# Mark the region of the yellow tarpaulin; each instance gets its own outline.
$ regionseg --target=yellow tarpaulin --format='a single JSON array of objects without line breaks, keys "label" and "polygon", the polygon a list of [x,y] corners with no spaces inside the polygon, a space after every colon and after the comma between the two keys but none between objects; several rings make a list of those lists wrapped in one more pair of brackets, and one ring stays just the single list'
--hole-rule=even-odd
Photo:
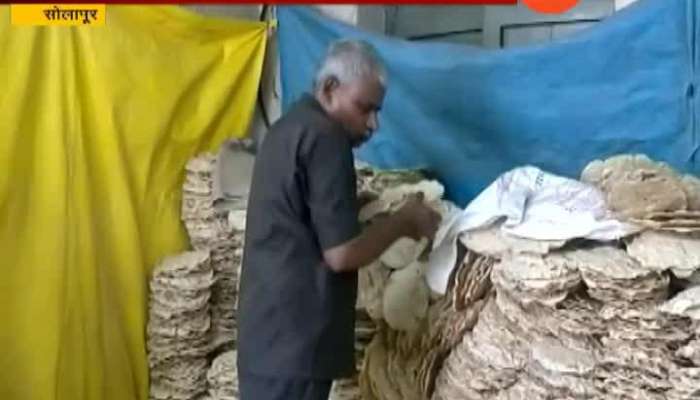
[{"label": "yellow tarpaulin", "polygon": [[154,7],[108,6],[105,27],[11,27],[9,6],[0,9],[0,400],[147,399],[148,379],[145,344],[148,272],[159,258],[186,248],[186,236],[179,220],[180,190],[185,162],[196,153],[216,148],[226,137],[244,135],[251,119],[264,56],[267,29],[263,23],[228,21],[202,17],[176,7]]}]

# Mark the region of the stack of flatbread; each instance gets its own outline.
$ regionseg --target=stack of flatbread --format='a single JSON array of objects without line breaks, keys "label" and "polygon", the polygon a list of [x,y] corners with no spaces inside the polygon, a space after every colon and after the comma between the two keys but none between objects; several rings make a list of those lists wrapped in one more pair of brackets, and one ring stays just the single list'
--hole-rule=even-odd
[{"label": "stack of flatbread", "polygon": [[[426,359],[430,341],[428,334],[430,308],[437,310],[447,306],[436,304],[424,277],[430,245],[427,240],[417,241],[409,238],[400,238],[372,264],[360,270],[359,275],[358,310],[368,315],[376,326],[378,331],[365,351],[359,380],[363,399],[382,398],[382,393],[396,392],[403,399],[419,399],[424,397],[422,386],[431,382],[440,363],[436,356]],[[456,207],[442,199],[445,190],[438,182],[426,179],[423,173],[417,170],[381,171],[361,166],[357,171],[359,193],[372,193],[375,199],[360,210],[360,223],[369,225],[399,210],[411,194],[422,193],[425,202],[444,217]],[[388,375],[371,372],[384,368],[389,371],[390,380],[378,381],[378,377]]]},{"label": "stack of flatbread", "polygon": [[209,250],[219,234],[217,227],[218,222],[213,200],[213,177],[216,164],[216,157],[210,154],[204,154],[190,160],[186,166],[183,187],[181,217],[184,223],[193,248],[199,250]]},{"label": "stack of flatbread", "polygon": [[619,216],[640,225],[658,230],[688,233],[700,231],[700,179],[692,175],[680,175],[665,163],[654,161],[643,155],[620,155],[604,160],[597,160],[589,164],[582,173],[581,180],[596,186],[605,193],[608,207]]},{"label": "stack of flatbread", "polygon": [[695,233],[694,219],[699,208],[697,177],[679,175],[669,167],[642,156],[620,156],[610,160],[593,162],[585,171],[582,179],[599,187],[606,194],[610,212],[640,226],[642,232],[615,243],[533,241],[504,235],[497,225],[463,235],[460,240],[471,252],[499,259],[490,276],[496,289],[496,298],[489,297],[473,329],[464,332],[461,343],[449,353],[434,383],[433,399],[471,398],[476,399],[700,399],[699,303],[700,240]]},{"label": "stack of flatbread", "polygon": [[210,350],[210,327],[211,323],[209,302],[214,278],[208,251],[194,251],[166,258],[155,267],[150,283],[149,316],[147,328],[148,338],[147,343],[150,372],[150,398],[156,400],[190,400],[206,391],[206,374],[208,367],[207,356]]},{"label": "stack of flatbread", "polygon": [[239,396],[237,372],[236,350],[232,350],[220,354],[214,359],[206,375],[208,383],[209,400],[238,400]]},{"label": "stack of flatbread", "polygon": [[235,348],[236,334],[236,310],[239,274],[242,257],[246,217],[246,198],[230,198],[225,208],[217,207],[215,196],[215,170],[217,163],[216,156],[209,154],[203,154],[188,161],[183,188],[182,219],[187,229],[192,247],[196,249],[208,250],[211,254],[211,261],[216,281],[212,288],[211,306],[212,322],[212,346],[218,353]]}]

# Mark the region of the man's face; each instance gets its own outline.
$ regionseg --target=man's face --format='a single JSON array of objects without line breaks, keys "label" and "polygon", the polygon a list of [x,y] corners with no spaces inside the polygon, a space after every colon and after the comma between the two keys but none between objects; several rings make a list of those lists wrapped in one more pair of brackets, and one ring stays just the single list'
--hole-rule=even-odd
[{"label": "man's face", "polygon": [[385,89],[376,77],[372,77],[355,80],[347,83],[341,83],[331,80],[323,85],[321,96],[321,101],[324,107],[331,117],[340,122],[350,134],[352,143],[356,147],[367,141],[378,128],[378,114],[382,105],[385,93]]}]

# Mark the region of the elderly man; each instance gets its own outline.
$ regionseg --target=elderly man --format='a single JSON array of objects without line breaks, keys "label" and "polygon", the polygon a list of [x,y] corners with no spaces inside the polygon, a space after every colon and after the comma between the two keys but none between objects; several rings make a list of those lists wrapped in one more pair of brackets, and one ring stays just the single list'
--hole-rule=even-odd
[{"label": "elderly man", "polygon": [[240,289],[238,353],[239,385],[242,400],[300,400],[327,399],[334,379],[352,374],[354,370],[354,327],[357,290],[357,270],[373,261],[400,237],[433,237],[439,223],[440,216],[423,204],[420,198],[413,198],[397,213],[361,231],[358,222],[358,205],[352,149],[369,139],[378,126],[378,116],[386,89],[385,71],[375,51],[366,42],[340,41],[331,45],[315,79],[313,94],[304,96],[270,130],[256,158],[249,202],[245,247]]}]

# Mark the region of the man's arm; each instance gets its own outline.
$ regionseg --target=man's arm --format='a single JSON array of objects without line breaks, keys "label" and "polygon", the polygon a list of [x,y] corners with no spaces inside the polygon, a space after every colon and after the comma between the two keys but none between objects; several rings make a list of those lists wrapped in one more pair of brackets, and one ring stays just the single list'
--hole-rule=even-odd
[{"label": "man's arm", "polygon": [[310,219],[323,253],[323,258],[328,267],[337,272],[354,271],[376,259],[401,236],[408,236],[418,239],[422,237],[433,237],[440,219],[439,215],[424,204],[421,196],[413,196],[399,211],[383,220],[377,221],[361,233],[358,218],[358,206],[352,153],[347,141],[332,133],[317,133],[309,137],[308,147],[304,147],[302,159],[308,179],[307,203],[310,211]]},{"label": "man's arm", "polygon": [[377,258],[395,241],[399,238],[406,235],[405,221],[397,221],[398,217],[396,215],[392,215],[375,222],[366,229],[359,235],[353,239],[347,242],[329,249],[323,253],[326,264],[335,272],[346,272],[356,270],[370,263]]},{"label": "man's arm", "polygon": [[330,248],[323,253],[326,264],[335,272],[344,272],[355,271],[377,259],[380,255],[398,239],[405,236],[412,237],[417,240],[423,237],[433,238],[440,221],[440,215],[422,203],[422,196],[415,196],[398,212],[374,222],[358,236],[340,245]]}]

